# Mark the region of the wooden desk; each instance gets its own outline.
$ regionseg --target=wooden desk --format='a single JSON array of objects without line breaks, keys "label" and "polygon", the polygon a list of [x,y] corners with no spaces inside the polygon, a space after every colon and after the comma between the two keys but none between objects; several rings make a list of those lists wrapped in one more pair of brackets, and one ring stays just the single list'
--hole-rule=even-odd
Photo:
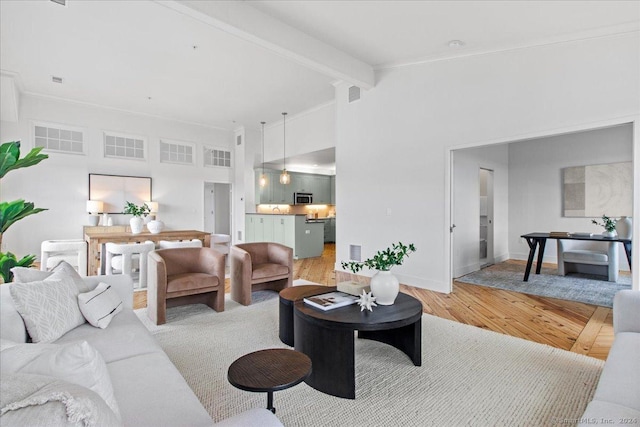
[{"label": "wooden desk", "polygon": [[157,234],[153,234],[147,231],[137,234],[123,231],[120,227],[112,231],[103,231],[104,227],[98,230],[92,230],[88,227],[84,231],[84,239],[87,243],[88,247],[88,275],[95,275],[104,274],[104,262],[102,258],[105,253],[104,249],[104,245],[109,242],[118,243],[135,243],[149,241],[158,242],[161,240],[176,241],[197,239],[202,241],[204,247],[210,247],[210,233],[196,230],[173,230],[163,231]]},{"label": "wooden desk", "polygon": [[583,236],[569,235],[571,236],[552,236],[548,233],[542,233],[536,232],[520,236],[525,239],[530,248],[530,251],[525,272],[523,281],[528,281],[536,249],[538,249],[538,257],[536,267],[536,274],[540,274],[545,247],[547,239],[564,240],[577,240],[603,242],[619,242],[623,244],[630,269],[631,269],[632,239],[620,239],[616,237],[604,237],[603,235]]}]

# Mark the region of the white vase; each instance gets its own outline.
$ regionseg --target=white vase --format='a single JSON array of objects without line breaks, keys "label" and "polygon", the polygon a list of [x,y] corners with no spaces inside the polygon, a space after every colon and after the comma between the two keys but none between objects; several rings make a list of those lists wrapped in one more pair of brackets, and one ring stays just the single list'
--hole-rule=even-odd
[{"label": "white vase", "polygon": [[137,234],[141,233],[144,227],[144,223],[142,218],[140,217],[134,216],[134,217],[130,219],[130,223],[131,233],[133,234]]},{"label": "white vase", "polygon": [[147,224],[147,228],[151,234],[157,234],[162,231],[164,227],[164,223],[162,221],[156,220],[152,220]]},{"label": "white vase", "polygon": [[615,229],[614,231],[605,231],[601,234],[605,237],[607,237],[612,238],[617,236]]},{"label": "white vase", "polygon": [[370,285],[372,294],[376,297],[375,304],[382,305],[392,305],[394,302],[399,292],[399,280],[389,271],[379,271],[371,278]]},{"label": "white vase", "polygon": [[619,238],[624,239],[632,239],[632,221],[630,217],[622,216],[616,223],[616,231]]}]

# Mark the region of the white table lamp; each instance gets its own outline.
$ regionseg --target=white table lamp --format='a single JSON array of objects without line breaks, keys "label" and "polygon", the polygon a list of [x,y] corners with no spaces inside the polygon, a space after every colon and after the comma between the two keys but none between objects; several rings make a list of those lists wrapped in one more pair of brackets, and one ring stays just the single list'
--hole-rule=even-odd
[{"label": "white table lamp", "polygon": [[97,226],[99,222],[99,215],[104,209],[104,204],[102,201],[92,200],[88,200],[86,204],[86,210],[89,214],[89,222],[91,226]]},{"label": "white table lamp", "polygon": [[145,223],[146,223],[151,220],[154,220],[158,211],[158,202],[152,201],[145,201],[144,204],[148,207],[149,207],[150,211],[149,215],[145,219]]}]

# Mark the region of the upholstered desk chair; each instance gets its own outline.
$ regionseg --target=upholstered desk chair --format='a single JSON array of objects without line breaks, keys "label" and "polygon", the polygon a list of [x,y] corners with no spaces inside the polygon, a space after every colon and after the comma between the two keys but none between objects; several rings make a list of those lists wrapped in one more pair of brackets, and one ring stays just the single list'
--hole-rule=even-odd
[{"label": "upholstered desk chair", "polygon": [[148,317],[157,325],[166,323],[166,308],[175,306],[188,304],[203,303],[219,312],[224,311],[225,276],[224,261],[224,256],[211,248],[176,248],[162,249],[149,253],[148,286],[147,295]]},{"label": "upholstered desk chair", "polygon": [[259,242],[234,245],[230,249],[231,267],[231,299],[244,305],[251,305],[251,291],[266,289],[278,291],[292,286],[293,266],[293,252],[292,248],[276,243],[268,242]]},{"label": "upholstered desk chair", "polygon": [[573,240],[562,240],[558,239],[557,244],[558,274],[563,276],[572,272],[593,274],[605,276],[609,282],[617,282],[619,274],[618,249],[618,242],[593,242]]},{"label": "upholstered desk chair", "polygon": [[62,261],[66,261],[75,268],[82,277],[87,276],[87,243],[83,240],[46,240],[41,243],[41,248],[40,269],[44,271],[50,270]]}]

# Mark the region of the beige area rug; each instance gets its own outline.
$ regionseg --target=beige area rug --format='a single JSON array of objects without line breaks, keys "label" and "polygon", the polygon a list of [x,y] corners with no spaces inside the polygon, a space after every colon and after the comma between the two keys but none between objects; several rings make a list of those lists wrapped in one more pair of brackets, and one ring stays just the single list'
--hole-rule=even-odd
[{"label": "beige area rug", "polygon": [[[303,383],[287,390],[276,392],[274,400],[278,418],[287,426],[523,426],[574,424],[563,420],[580,418],[593,393],[603,365],[603,361],[424,314],[423,319],[422,367],[414,367],[407,356],[394,348],[374,341],[356,340],[356,400],[342,399],[319,392]],[[254,303],[247,307],[234,303],[227,296],[225,312],[217,313],[202,304],[169,309],[167,325],[155,326],[147,320],[145,309],[136,311],[177,367],[214,420],[218,421],[254,407],[266,407],[266,393],[250,393],[235,388],[227,382],[227,368],[237,357],[261,349],[286,346],[278,340],[278,297],[273,291],[254,292]]]}]

